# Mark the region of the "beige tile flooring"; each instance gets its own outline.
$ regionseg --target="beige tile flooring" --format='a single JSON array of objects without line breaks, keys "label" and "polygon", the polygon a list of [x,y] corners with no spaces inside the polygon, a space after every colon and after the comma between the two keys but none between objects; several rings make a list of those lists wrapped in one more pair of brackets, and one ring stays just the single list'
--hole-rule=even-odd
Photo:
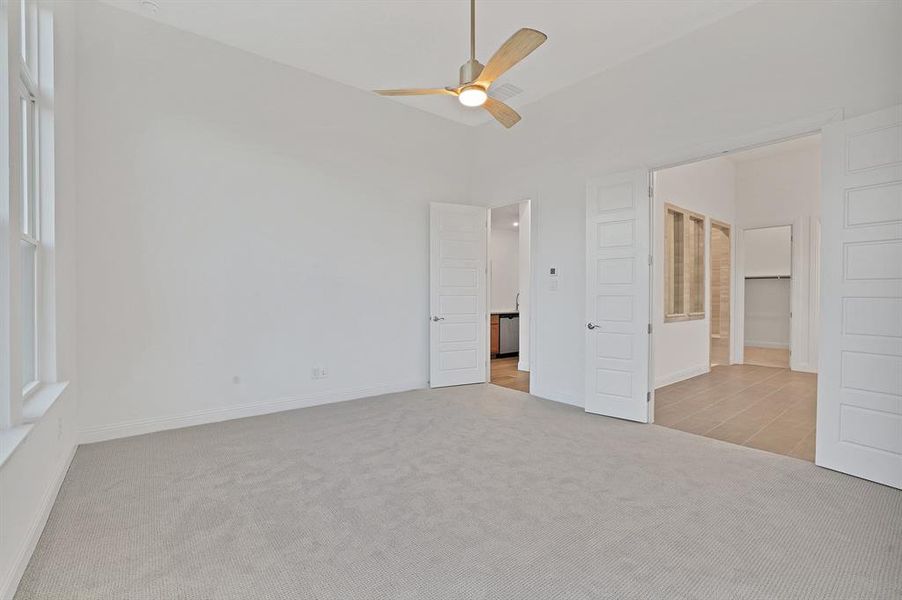
[{"label": "beige tile flooring", "polygon": [[[790,356],[789,349],[764,348],[751,346],[744,346],[744,364],[784,368],[790,368]],[[716,338],[712,336],[710,348],[710,362],[711,366],[725,365],[729,364],[729,338],[725,337]]]},{"label": "beige tile flooring", "polygon": [[729,337],[718,337],[720,338],[711,337],[710,356],[710,366],[723,365],[729,364],[729,356],[730,352],[729,345]]},{"label": "beige tile flooring", "polygon": [[714,366],[710,373],[660,388],[655,393],[655,424],[810,461],[814,460],[816,390],[817,378],[814,374],[795,372],[785,369],[751,365]]},{"label": "beige tile flooring", "polygon": [[501,386],[529,393],[529,372],[519,371],[517,368],[519,357],[507,357],[503,358],[492,359],[490,364],[491,372],[490,383]]},{"label": "beige tile flooring", "polygon": [[789,349],[772,348],[765,348],[749,346],[745,346],[744,351],[744,360],[745,364],[783,368],[789,368],[790,364],[790,353]]}]

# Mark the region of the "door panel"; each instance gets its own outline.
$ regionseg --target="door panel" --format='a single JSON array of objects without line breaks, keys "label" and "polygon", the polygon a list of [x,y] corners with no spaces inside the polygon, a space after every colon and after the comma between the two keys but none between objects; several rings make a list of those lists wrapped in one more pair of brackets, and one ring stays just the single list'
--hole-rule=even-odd
[{"label": "door panel", "polygon": [[486,275],[487,253],[487,209],[474,206],[432,203],[430,209],[430,386],[435,387],[486,382]]},{"label": "door panel", "polygon": [[586,329],[585,333],[586,355],[585,410],[589,412],[644,422],[649,418],[647,395],[648,391],[649,255],[649,222],[648,171],[636,171],[591,181],[587,187]]},{"label": "door panel", "polygon": [[890,109],[828,126],[823,132],[822,161],[822,244],[821,339],[818,396],[816,464],[902,489],[902,105]]}]

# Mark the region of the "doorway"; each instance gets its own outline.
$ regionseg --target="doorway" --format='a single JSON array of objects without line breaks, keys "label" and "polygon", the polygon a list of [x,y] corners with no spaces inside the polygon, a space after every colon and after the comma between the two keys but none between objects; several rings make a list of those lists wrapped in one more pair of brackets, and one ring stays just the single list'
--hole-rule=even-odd
[{"label": "doorway", "polygon": [[817,237],[820,209],[820,135],[813,135],[654,171],[653,349],[655,390],[654,423],[666,427],[810,461],[814,461],[817,393],[816,355],[819,264]]},{"label": "doorway", "polygon": [[732,258],[730,228],[728,224],[712,220],[711,225],[709,245],[710,249],[710,304],[711,312],[710,335],[710,366],[730,365],[730,336],[731,316],[730,312],[731,294],[731,268]]},{"label": "doorway", "polygon": [[530,378],[528,362],[529,338],[530,226],[530,205],[527,201],[491,209],[491,224],[489,238],[489,258],[490,284],[489,288],[490,326],[490,383],[525,392],[530,391]]},{"label": "doorway", "polygon": [[792,252],[792,225],[748,229],[743,232],[744,282],[744,364],[788,369],[790,365],[791,340]]}]

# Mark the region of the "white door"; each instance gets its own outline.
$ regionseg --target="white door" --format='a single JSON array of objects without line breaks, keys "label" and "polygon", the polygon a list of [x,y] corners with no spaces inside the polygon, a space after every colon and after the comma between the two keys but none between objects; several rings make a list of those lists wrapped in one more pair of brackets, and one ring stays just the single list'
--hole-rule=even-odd
[{"label": "white door", "polygon": [[487,209],[477,206],[432,203],[430,209],[430,387],[438,387],[485,382],[487,371],[487,271]]},{"label": "white door", "polygon": [[902,489],[902,105],[825,127],[822,142],[822,243],[821,335],[817,409],[816,464]]},{"label": "white door", "polygon": [[647,171],[636,171],[590,181],[587,187],[587,230],[585,352],[586,359],[585,408],[588,412],[644,422],[649,418],[648,398],[649,286],[649,180]]}]

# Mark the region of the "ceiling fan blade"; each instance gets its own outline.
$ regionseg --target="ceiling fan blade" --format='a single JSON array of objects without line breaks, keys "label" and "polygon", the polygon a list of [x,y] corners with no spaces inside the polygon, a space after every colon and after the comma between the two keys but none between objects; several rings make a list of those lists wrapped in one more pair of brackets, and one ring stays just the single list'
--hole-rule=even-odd
[{"label": "ceiling fan blade", "polygon": [[528,28],[522,28],[514,34],[498,49],[488,62],[477,79],[477,84],[487,87],[496,79],[527,56],[534,50],[546,41],[547,37],[544,33]]},{"label": "ceiling fan blade", "polygon": [[493,98],[489,97],[482,106],[498,121],[506,128],[510,128],[521,120],[521,116],[509,106],[502,102]]},{"label": "ceiling fan blade", "polygon": [[408,96],[431,95],[456,95],[453,91],[445,88],[431,88],[415,89],[398,89],[374,90],[374,93],[385,96]]}]

